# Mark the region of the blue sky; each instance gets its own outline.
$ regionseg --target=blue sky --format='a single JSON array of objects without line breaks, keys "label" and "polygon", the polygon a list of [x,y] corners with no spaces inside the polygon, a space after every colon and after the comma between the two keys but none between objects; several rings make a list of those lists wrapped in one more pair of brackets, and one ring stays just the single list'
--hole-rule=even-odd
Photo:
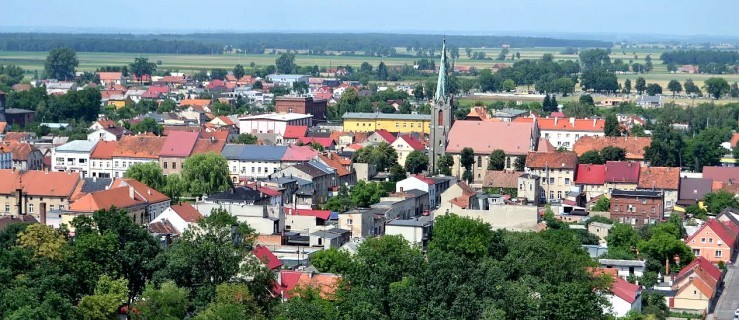
[{"label": "blue sky", "polygon": [[276,0],[264,1],[242,0],[156,0],[94,1],[88,0],[54,1],[2,0],[3,17],[0,21],[0,31],[35,30],[49,31],[50,28],[61,27],[66,31],[78,30],[107,32],[118,31],[150,32],[235,31],[293,31],[370,32],[476,34],[534,34],[563,33],[584,34],[603,33],[614,34],[739,36],[739,19],[734,18],[739,9],[739,0],[692,1],[642,0],[506,0],[459,0],[455,1],[405,0],[340,1],[336,0]]}]

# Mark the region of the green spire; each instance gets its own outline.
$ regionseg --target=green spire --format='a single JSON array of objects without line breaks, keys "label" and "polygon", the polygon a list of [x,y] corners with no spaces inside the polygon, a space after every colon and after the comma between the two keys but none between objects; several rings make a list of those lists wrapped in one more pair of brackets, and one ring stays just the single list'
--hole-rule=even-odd
[{"label": "green spire", "polygon": [[446,48],[445,37],[443,41],[440,66],[436,89],[434,98],[435,102],[438,102],[445,98],[447,94],[446,91],[446,65],[447,61],[446,52]]}]

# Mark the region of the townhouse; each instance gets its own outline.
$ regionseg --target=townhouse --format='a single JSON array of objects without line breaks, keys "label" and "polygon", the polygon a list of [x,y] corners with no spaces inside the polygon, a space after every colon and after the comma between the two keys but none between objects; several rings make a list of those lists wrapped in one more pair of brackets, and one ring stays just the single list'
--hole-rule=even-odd
[{"label": "townhouse", "polygon": [[679,198],[680,182],[680,168],[676,167],[641,167],[637,186],[637,190],[659,191],[663,193],[664,197],[664,205],[666,210],[672,209],[676,205]]},{"label": "townhouse", "polygon": [[636,190],[638,185],[640,172],[640,165],[638,162],[626,161],[607,161],[605,165],[605,187],[609,193],[614,189],[625,190]]},{"label": "townhouse", "polygon": [[79,175],[66,172],[32,171],[21,171],[13,169],[0,170],[0,212],[4,215],[31,215],[40,221],[40,213],[44,206],[50,211],[68,208],[74,197],[81,191],[82,183]]},{"label": "townhouse", "polygon": [[530,152],[526,159],[525,172],[531,174],[541,177],[540,182],[540,199],[548,202],[554,200],[559,200],[564,198],[574,187],[578,160],[577,156],[574,152],[564,151],[556,151],[554,152]]},{"label": "townhouse", "polygon": [[416,151],[425,152],[425,147],[422,142],[417,139],[409,134],[400,136],[389,145],[395,150],[398,157],[397,161],[401,166],[405,166],[406,159],[410,153]]},{"label": "townhouse", "polygon": [[152,162],[157,163],[159,160],[159,154],[165,141],[164,137],[144,135],[138,135],[136,136],[125,136],[119,141],[117,146],[112,155],[113,167],[113,177],[117,178],[122,177],[130,166],[139,163],[147,163]]},{"label": "townhouse", "polygon": [[185,159],[190,156],[200,135],[200,132],[176,131],[172,131],[164,138],[164,142],[160,151],[159,154],[158,162],[165,175],[179,173],[181,170]]},{"label": "townhouse", "polygon": [[96,141],[80,140],[75,140],[52,149],[51,160],[51,170],[61,172],[76,172],[81,173],[82,177],[86,177],[91,176],[90,167],[90,156],[97,143]]},{"label": "townhouse", "polygon": [[654,224],[664,219],[664,197],[661,191],[635,191],[615,189],[611,191],[611,202],[610,209],[611,219],[615,222],[625,223],[637,227],[649,224]]},{"label": "townhouse", "polygon": [[536,122],[542,137],[550,142],[554,146],[558,148],[562,147],[568,150],[572,150],[575,143],[582,137],[588,136],[595,137],[601,137],[605,136],[604,130],[605,124],[605,120],[596,118],[590,119],[578,119],[573,117],[567,118],[561,118],[557,117],[551,118],[540,118],[535,116],[530,118],[516,118],[512,121],[517,122],[529,123]]},{"label": "townhouse", "polygon": [[575,143],[572,149],[578,156],[582,156],[586,151],[599,151],[608,146],[620,148],[625,150],[625,160],[630,161],[636,161],[646,165],[644,158],[645,148],[651,145],[651,137],[609,137],[587,136],[581,136]]},{"label": "townhouse", "polygon": [[438,207],[441,201],[441,194],[445,191],[452,185],[456,183],[456,179],[452,177],[442,176],[427,177],[422,175],[412,175],[407,178],[396,183],[396,192],[400,193],[415,190],[419,190],[428,193],[429,203],[429,208],[433,209]]},{"label": "townhouse", "polygon": [[605,185],[605,175],[606,169],[605,165],[593,164],[579,164],[577,170],[575,180],[575,184],[579,187],[581,192],[585,193],[587,201],[609,193],[609,191]]},{"label": "townhouse", "polygon": [[118,142],[114,140],[112,141],[103,141],[96,142],[95,148],[92,151],[89,157],[90,173],[92,177],[107,178],[111,178],[114,176],[113,163],[113,154],[117,148]]},{"label": "townhouse", "polygon": [[684,241],[689,246],[696,257],[700,256],[713,263],[723,262],[728,264],[732,261],[735,250],[737,246],[737,240],[739,236],[739,226],[734,221],[726,220],[722,221],[718,219],[710,219],[698,228],[699,229]]},{"label": "townhouse", "polygon": [[0,152],[5,153],[10,153],[12,156],[12,166],[14,169],[23,171],[30,170],[41,170],[43,167],[43,154],[39,149],[27,142],[9,141],[8,140],[6,135],[6,139],[0,143]]}]

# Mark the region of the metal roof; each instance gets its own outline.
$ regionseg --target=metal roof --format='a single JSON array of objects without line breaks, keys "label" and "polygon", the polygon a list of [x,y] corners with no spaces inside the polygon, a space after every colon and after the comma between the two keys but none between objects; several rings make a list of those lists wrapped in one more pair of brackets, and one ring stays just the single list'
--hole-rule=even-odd
[{"label": "metal roof", "polygon": [[343,115],[342,119],[383,119],[394,120],[417,121],[431,121],[431,115],[425,114],[398,114],[376,113],[368,113],[348,112]]},{"label": "metal roof", "polygon": [[74,140],[63,145],[56,147],[54,151],[61,152],[78,152],[91,153],[95,146],[98,141],[78,140]]}]

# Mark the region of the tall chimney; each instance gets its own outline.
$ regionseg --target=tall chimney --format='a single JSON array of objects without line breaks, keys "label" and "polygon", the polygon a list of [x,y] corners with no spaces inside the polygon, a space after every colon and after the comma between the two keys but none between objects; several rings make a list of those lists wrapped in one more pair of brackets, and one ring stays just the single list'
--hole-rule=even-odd
[{"label": "tall chimney", "polygon": [[39,212],[40,222],[42,225],[46,225],[47,219],[47,207],[45,202],[41,202],[39,205]]},{"label": "tall chimney", "polygon": [[18,216],[25,214],[24,209],[23,211],[24,205],[23,207],[22,189],[18,188],[20,189],[16,189],[16,200],[17,212]]},{"label": "tall chimney", "polygon": [[131,186],[128,187],[129,191],[129,196],[131,199],[135,199],[135,191],[133,187]]}]

